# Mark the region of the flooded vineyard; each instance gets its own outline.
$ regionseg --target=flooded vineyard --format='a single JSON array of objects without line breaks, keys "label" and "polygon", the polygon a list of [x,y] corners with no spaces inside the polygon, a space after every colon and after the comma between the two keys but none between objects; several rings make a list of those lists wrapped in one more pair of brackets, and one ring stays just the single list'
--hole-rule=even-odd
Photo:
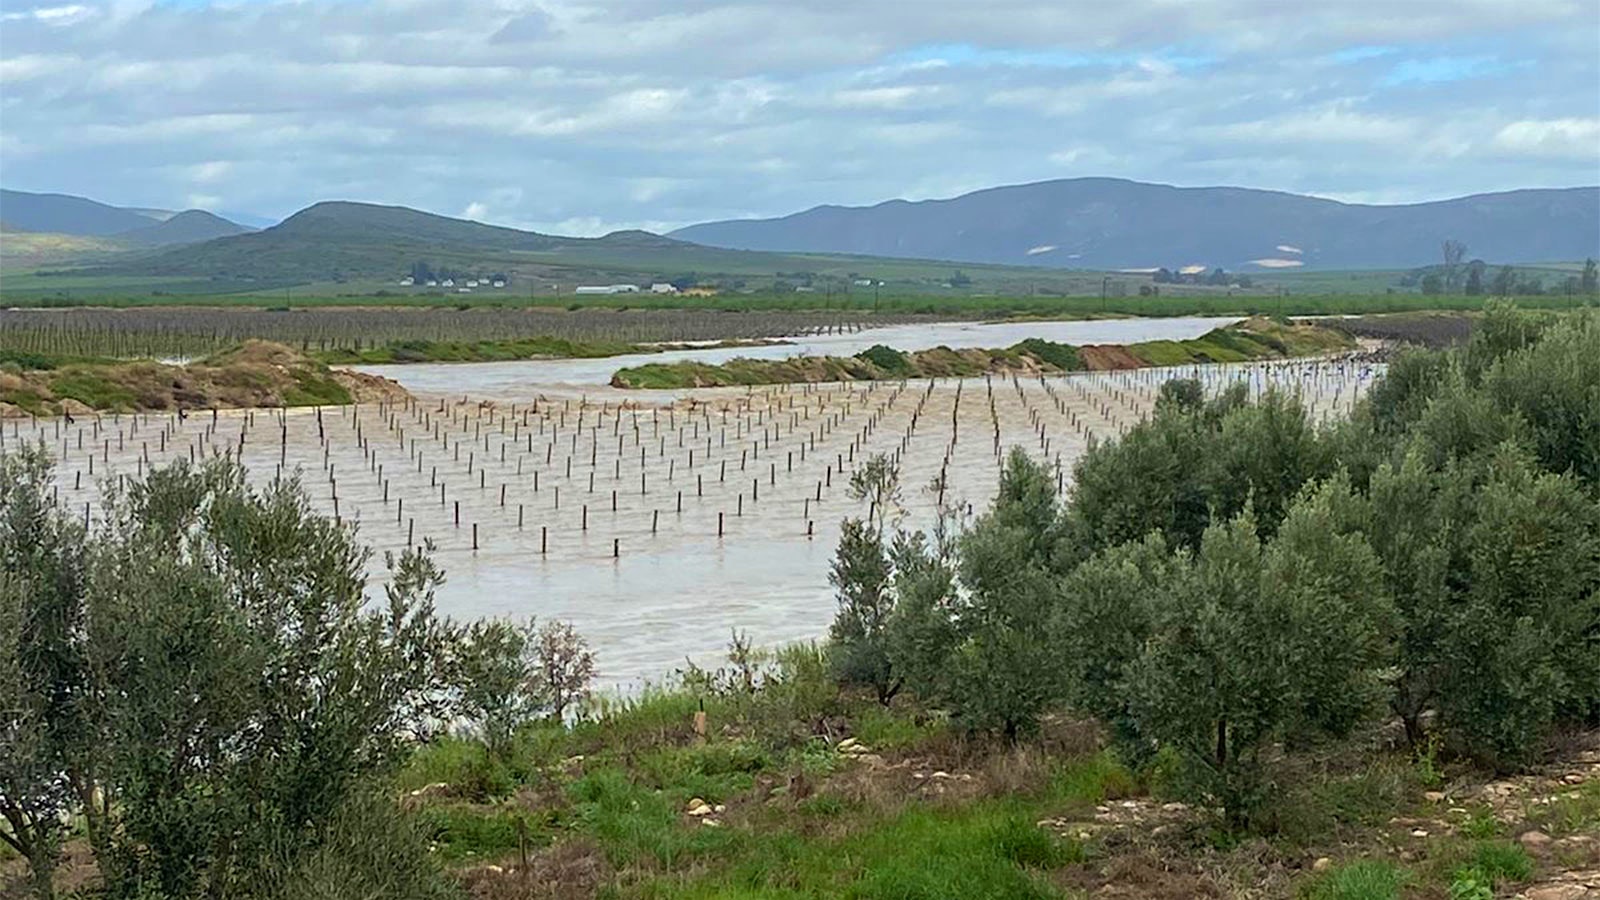
[{"label": "flooded vineyard", "polygon": [[382,576],[381,553],[432,540],[449,578],[439,597],[441,611],[456,617],[531,615],[569,619],[595,644],[606,682],[624,684],[664,675],[686,658],[714,658],[737,627],[767,645],[825,634],[834,605],[826,574],[842,517],[865,513],[847,496],[849,473],[872,454],[889,454],[901,463],[905,522],[916,527],[930,522],[939,497],[926,488],[942,472],[947,501],[981,510],[992,495],[1001,456],[1016,445],[1052,466],[1063,488],[1089,440],[1112,438],[1151,413],[1160,384],[1170,377],[1198,377],[1213,391],[1243,380],[1255,395],[1274,387],[1299,391],[1317,418],[1343,415],[1377,372],[1349,360],[1075,374],[1022,380],[995,378],[702,390],[675,397],[601,391],[518,402],[424,396],[393,405],[90,417],[6,421],[0,450],[41,440],[57,457],[56,486],[67,506],[93,519],[103,479],[139,475],[162,462],[227,454],[242,460],[255,480],[298,472],[317,510],[355,525],[375,551],[374,575]]}]

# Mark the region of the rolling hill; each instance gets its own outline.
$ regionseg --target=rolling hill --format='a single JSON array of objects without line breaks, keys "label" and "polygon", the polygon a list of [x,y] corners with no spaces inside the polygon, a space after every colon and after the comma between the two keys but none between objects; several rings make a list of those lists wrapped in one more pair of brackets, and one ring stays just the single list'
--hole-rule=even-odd
[{"label": "rolling hill", "polygon": [[197,243],[220,237],[247,233],[252,230],[203,210],[192,209],[177,213],[161,221],[141,228],[119,234],[115,237],[128,243],[141,246],[160,246]]},{"label": "rolling hill", "polygon": [[1080,178],[992,188],[948,199],[920,201],[893,200],[868,207],[821,206],[781,218],[719,221],[679,229],[668,236],[707,245],[748,250],[863,254],[999,264],[1098,269],[1204,266],[1248,271],[1275,268],[1339,269],[1409,267],[1437,261],[1443,240],[1464,241],[1472,255],[1498,262],[1568,260],[1600,255],[1600,187],[1519,190],[1407,205],[1361,205],[1281,192],[1229,187],[1188,188],[1104,178]]},{"label": "rolling hill", "polygon": [[[227,290],[249,290],[252,284],[288,285],[309,283],[394,282],[421,261],[433,268],[479,273],[507,272],[525,285],[533,281],[573,284],[623,280],[641,284],[687,273],[760,278],[768,282],[786,272],[803,280],[808,272],[842,287],[855,274],[884,279],[915,278],[931,283],[947,278],[955,271],[948,263],[832,255],[768,253],[706,247],[642,231],[620,231],[596,238],[563,237],[457,219],[408,208],[333,200],[312,205],[268,229],[175,248],[81,272],[90,276],[208,280]],[[993,274],[1019,279],[1035,278],[1046,270],[1009,268],[990,273],[982,266],[971,269],[975,278]]]},{"label": "rolling hill", "polygon": [[442,216],[403,207],[330,200],[310,206],[273,227],[179,247],[105,270],[125,274],[219,278],[243,281],[304,282],[398,277],[420,260],[440,268],[511,268],[577,262],[567,257],[600,250],[622,255],[685,246],[682,242],[640,232],[621,232],[601,238],[560,237]]},{"label": "rolling hill", "polygon": [[10,228],[30,232],[105,237],[145,228],[161,221],[153,212],[115,207],[82,197],[62,194],[28,192],[0,189],[0,217]]}]

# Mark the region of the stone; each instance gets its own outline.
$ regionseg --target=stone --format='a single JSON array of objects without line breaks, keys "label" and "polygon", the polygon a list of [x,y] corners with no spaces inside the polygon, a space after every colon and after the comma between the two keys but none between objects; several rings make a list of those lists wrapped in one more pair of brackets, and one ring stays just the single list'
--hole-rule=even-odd
[{"label": "stone", "polygon": [[1566,883],[1541,885],[1529,888],[1524,891],[1522,896],[1527,900],[1586,900],[1590,892],[1582,885]]},{"label": "stone", "polygon": [[1428,791],[1424,793],[1424,799],[1433,803],[1440,803],[1444,801],[1446,797],[1445,793],[1440,791]]},{"label": "stone", "polygon": [[1330,869],[1332,865],[1332,860],[1328,857],[1319,857],[1314,862],[1312,866],[1313,871],[1320,872]]},{"label": "stone", "polygon": [[1518,840],[1525,848],[1530,849],[1542,847],[1547,845],[1551,842],[1551,838],[1542,832],[1536,830],[1526,832],[1519,836]]},{"label": "stone", "polygon": [[715,810],[701,798],[694,798],[689,803],[686,810],[688,815],[699,817],[706,816],[710,814]]},{"label": "stone", "polygon": [[1185,804],[1180,802],[1170,802],[1162,805],[1161,809],[1165,812],[1172,813],[1179,813],[1187,811],[1189,807]]},{"label": "stone", "polygon": [[1429,836],[1429,832],[1423,829],[1415,829],[1410,833],[1413,838],[1425,838]]}]

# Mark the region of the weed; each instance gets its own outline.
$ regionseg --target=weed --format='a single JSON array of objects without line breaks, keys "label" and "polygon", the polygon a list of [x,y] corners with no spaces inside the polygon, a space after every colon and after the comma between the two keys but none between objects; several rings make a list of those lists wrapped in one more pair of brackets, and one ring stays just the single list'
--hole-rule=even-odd
[{"label": "weed", "polygon": [[1301,895],[1306,900],[1396,900],[1408,879],[1406,872],[1391,862],[1380,860],[1362,860],[1336,867],[1313,881]]}]

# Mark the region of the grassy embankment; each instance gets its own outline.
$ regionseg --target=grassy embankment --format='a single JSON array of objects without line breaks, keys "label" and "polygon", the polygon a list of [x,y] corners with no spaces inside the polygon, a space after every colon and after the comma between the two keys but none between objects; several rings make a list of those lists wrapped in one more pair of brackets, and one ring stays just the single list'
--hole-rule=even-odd
[{"label": "grassy embankment", "polygon": [[880,344],[851,357],[800,357],[778,360],[735,359],[718,366],[690,361],[623,368],[614,374],[611,383],[614,387],[651,389],[912,378],[970,377],[993,372],[1061,372],[1260,360],[1318,355],[1352,349],[1355,341],[1342,331],[1306,324],[1287,325],[1256,317],[1231,327],[1216,329],[1196,339],[1181,341],[1152,341],[1126,345],[1095,345],[1079,347],[1031,338],[1007,348],[956,350],[944,347],[906,353]]},{"label": "grassy embankment", "polygon": [[[1441,898],[1472,880],[1505,889],[1595,862],[1596,847],[1582,836],[1600,828],[1600,764],[1581,787],[1561,783],[1574,761],[1494,784],[1380,747],[1378,735],[1281,759],[1270,834],[1225,835],[1214,812],[1173,803],[1159,764],[1132,771],[1103,749],[1094,726],[1058,717],[1015,745],[973,737],[904,697],[886,709],[870,697],[837,689],[818,650],[789,649],[752,691],[734,674],[719,689],[655,691],[607,706],[575,727],[541,726],[525,732],[506,759],[494,759],[476,742],[448,740],[420,749],[398,784],[436,854],[478,898],[965,898],[1194,897]],[[707,712],[706,735],[695,734],[694,713]],[[1516,839],[1531,830],[1551,840]]]},{"label": "grassy embankment", "polygon": [[396,385],[375,377],[335,371],[284,346],[260,341],[251,341],[192,364],[174,365],[154,362],[0,352],[0,415],[54,415],[95,411],[126,412],[158,410],[342,405],[362,397],[398,393]]}]

